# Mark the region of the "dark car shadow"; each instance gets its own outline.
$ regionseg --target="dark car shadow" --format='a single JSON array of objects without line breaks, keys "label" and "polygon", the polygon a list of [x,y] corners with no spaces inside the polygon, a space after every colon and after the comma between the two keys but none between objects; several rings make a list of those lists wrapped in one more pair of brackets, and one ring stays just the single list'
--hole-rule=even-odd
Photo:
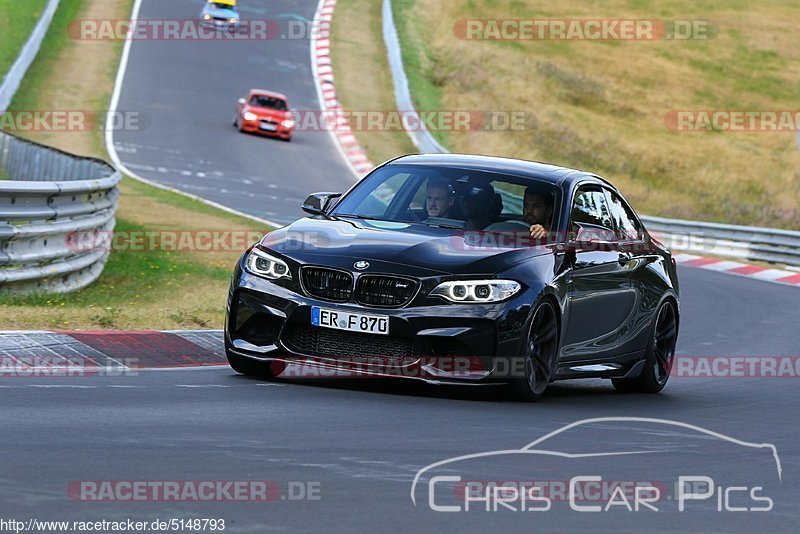
[{"label": "dark car shadow", "polygon": [[588,398],[595,402],[607,401],[612,405],[634,402],[638,399],[662,399],[666,402],[670,397],[665,393],[656,395],[650,394],[624,393],[615,390],[609,380],[597,379],[569,380],[559,381],[550,385],[543,399],[535,403],[528,403],[514,399],[502,385],[492,386],[469,386],[435,385],[411,380],[378,378],[372,379],[337,379],[329,378],[299,379],[295,378],[287,379],[265,379],[236,375],[239,380],[266,381],[288,385],[396,396],[408,396],[439,399],[511,404],[551,404],[553,400],[566,405],[574,400],[576,404],[584,404]]}]

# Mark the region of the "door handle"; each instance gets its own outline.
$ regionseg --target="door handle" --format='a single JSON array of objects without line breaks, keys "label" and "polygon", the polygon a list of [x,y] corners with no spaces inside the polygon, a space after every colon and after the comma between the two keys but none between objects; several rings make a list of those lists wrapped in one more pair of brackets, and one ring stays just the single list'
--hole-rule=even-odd
[{"label": "door handle", "polygon": [[625,265],[632,259],[632,255],[629,253],[619,253],[618,260],[619,264],[621,265]]}]

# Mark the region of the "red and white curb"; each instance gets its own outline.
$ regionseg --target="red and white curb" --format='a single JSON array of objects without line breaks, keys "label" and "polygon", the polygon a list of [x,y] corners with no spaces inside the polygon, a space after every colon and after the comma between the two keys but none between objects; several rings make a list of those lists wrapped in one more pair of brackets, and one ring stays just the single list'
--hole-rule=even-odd
[{"label": "red and white curb", "polygon": [[96,331],[81,332],[77,331],[14,331],[0,332],[0,377],[10,375],[27,376],[27,371],[66,369],[93,371],[98,369],[157,370],[182,369],[201,369],[227,366],[222,331],[208,330],[204,331],[148,331],[134,332]]},{"label": "red and white curb", "polygon": [[338,100],[334,84],[334,78],[330,54],[330,29],[337,0],[320,0],[315,17],[311,41],[312,67],[322,112],[328,112],[337,117],[336,127],[332,133],[345,159],[359,178],[371,171],[374,166],[360,146],[347,120],[342,113],[343,109]]},{"label": "red and white curb", "polygon": [[675,254],[674,258],[679,265],[700,268],[733,275],[744,276],[770,282],[778,283],[800,287],[800,273],[781,269],[764,267],[735,261],[689,254]]}]

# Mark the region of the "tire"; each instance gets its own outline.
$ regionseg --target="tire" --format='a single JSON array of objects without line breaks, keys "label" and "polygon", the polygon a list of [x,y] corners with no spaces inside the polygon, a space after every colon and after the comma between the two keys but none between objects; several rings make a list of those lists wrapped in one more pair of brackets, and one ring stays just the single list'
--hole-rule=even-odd
[{"label": "tire", "polygon": [[557,316],[553,305],[546,300],[538,305],[532,316],[523,356],[525,360],[525,377],[515,377],[509,385],[510,391],[517,400],[531,402],[541,399],[554,375],[557,361],[559,333]]},{"label": "tire", "polygon": [[238,115],[234,118],[234,122],[233,125],[240,133],[244,133],[244,127],[242,123],[240,123]]},{"label": "tire", "polygon": [[658,393],[663,389],[668,381],[674,360],[677,337],[678,316],[675,304],[668,300],[661,304],[655,317],[646,352],[644,368],[639,376],[632,378],[622,378],[612,379],[612,383],[616,390],[627,392]]},{"label": "tire", "polygon": [[226,351],[227,360],[234,371],[242,375],[263,378],[276,378],[272,368],[272,362],[262,362],[243,357],[235,354],[229,351]]}]

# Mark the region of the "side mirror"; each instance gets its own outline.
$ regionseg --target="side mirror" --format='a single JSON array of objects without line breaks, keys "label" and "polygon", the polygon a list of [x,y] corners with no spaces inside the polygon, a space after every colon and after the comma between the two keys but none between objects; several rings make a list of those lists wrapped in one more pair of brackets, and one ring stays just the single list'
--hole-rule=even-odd
[{"label": "side mirror", "polygon": [[314,193],[308,196],[302,206],[303,211],[313,215],[321,215],[325,214],[326,210],[332,205],[332,201],[342,196],[342,193],[336,193],[325,192],[321,193]]},{"label": "side mirror", "polygon": [[569,241],[555,243],[550,246],[553,251],[559,253],[572,253],[576,252],[578,248],[578,244],[573,240],[567,240]]},{"label": "side mirror", "polygon": [[244,105],[246,104],[246,100],[245,98],[241,98],[238,100],[238,104],[240,105]]}]

